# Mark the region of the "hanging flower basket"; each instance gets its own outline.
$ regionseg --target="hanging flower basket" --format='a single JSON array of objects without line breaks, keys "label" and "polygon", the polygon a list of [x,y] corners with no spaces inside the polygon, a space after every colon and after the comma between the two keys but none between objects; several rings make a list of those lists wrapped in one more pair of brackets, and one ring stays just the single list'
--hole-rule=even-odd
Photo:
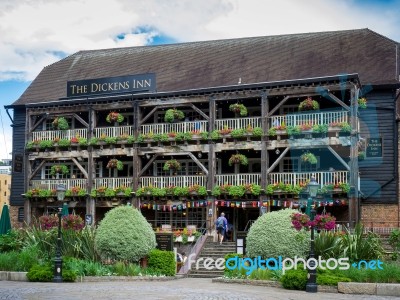
[{"label": "hanging flower basket", "polygon": [[106,120],[109,123],[120,123],[124,121],[124,116],[121,114],[117,112],[111,112],[107,115]]},{"label": "hanging flower basket", "polygon": [[307,152],[303,154],[302,154],[300,158],[303,163],[307,163],[315,165],[318,161],[316,157],[313,153]]},{"label": "hanging flower basket", "polygon": [[112,168],[110,169],[116,168],[118,170],[123,170],[123,165],[122,161],[115,159],[111,159],[107,164],[106,168]]},{"label": "hanging flower basket", "polygon": [[230,158],[228,164],[229,162],[229,166],[231,166],[235,164],[248,165],[248,160],[246,156],[242,154],[233,154]]},{"label": "hanging flower basket", "polygon": [[232,104],[229,106],[229,110],[236,113],[240,114],[240,116],[247,116],[248,112],[247,109],[244,105],[239,103],[234,103],[236,104]]},{"label": "hanging flower basket", "polygon": [[165,171],[174,170],[179,170],[181,169],[181,165],[177,160],[173,159],[174,160],[170,160],[166,161],[163,167],[164,172]]},{"label": "hanging flower basket", "polygon": [[69,168],[65,165],[53,165],[50,170],[50,174],[54,176],[54,175],[59,174],[67,175],[69,172]]},{"label": "hanging flower basket", "polygon": [[63,130],[67,130],[69,129],[69,125],[67,120],[63,117],[57,117],[53,120],[52,125],[54,129]]},{"label": "hanging flower basket", "polygon": [[367,99],[363,97],[364,98],[359,98],[358,101],[358,105],[360,109],[366,109],[367,107]]},{"label": "hanging flower basket", "polygon": [[309,230],[313,227],[318,230],[332,230],[335,228],[336,222],[335,224],[336,218],[332,216],[328,213],[329,214],[320,214],[316,215],[313,221],[311,221],[308,215],[300,213],[294,213],[291,217],[291,221],[294,228],[298,231],[299,231],[304,228],[305,230]]},{"label": "hanging flower basket", "polygon": [[311,98],[312,97],[308,97],[308,98],[300,103],[298,108],[300,112],[301,111],[306,111],[315,110],[319,110],[319,103]]},{"label": "hanging flower basket", "polygon": [[165,122],[171,123],[175,121],[184,119],[185,116],[183,112],[179,110],[174,108],[175,109],[168,109],[165,114],[164,119]]}]

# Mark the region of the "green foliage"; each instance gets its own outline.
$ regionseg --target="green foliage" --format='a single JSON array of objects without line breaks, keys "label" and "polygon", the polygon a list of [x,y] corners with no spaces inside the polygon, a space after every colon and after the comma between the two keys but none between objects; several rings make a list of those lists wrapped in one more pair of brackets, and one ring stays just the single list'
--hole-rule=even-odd
[{"label": "green foliage", "polygon": [[39,147],[42,149],[48,149],[53,147],[53,141],[51,140],[41,140],[39,144]]},{"label": "green foliage", "polygon": [[349,123],[345,122],[341,123],[340,122],[341,132],[347,133],[350,133],[351,131],[351,125]]},{"label": "green foliage", "polygon": [[200,135],[202,140],[207,140],[209,136],[209,133],[207,132],[201,132]]},{"label": "green foliage", "polygon": [[318,133],[327,133],[328,131],[328,126],[327,124],[323,124],[319,125],[318,124],[314,125],[312,129],[313,129],[313,132]]},{"label": "green foliage", "polygon": [[345,234],[343,235],[341,245],[344,257],[348,257],[350,262],[356,262],[360,260],[371,260],[381,258],[384,252],[379,236],[371,232],[364,234],[364,229],[363,225],[359,223],[355,227],[353,232],[346,228],[345,230]]},{"label": "green foliage", "polygon": [[118,139],[116,138],[118,137],[106,137],[104,140],[105,143],[108,144],[116,144]]},{"label": "green foliage", "polygon": [[18,251],[22,248],[23,244],[23,239],[22,234],[20,231],[16,230],[11,230],[6,234],[4,234],[0,235],[0,253],[12,251]]},{"label": "green foliage", "polygon": [[285,257],[293,257],[295,256],[304,257],[308,251],[309,247],[309,232],[304,231],[298,232],[292,228],[291,215],[298,211],[290,209],[281,210],[267,213],[259,217],[250,228],[246,241],[247,243],[247,254],[251,257],[261,256],[264,257],[276,257],[280,256]]},{"label": "green foliage", "polygon": [[283,288],[293,290],[304,290],[306,289],[307,279],[307,271],[302,268],[297,267],[299,268],[296,270],[294,269],[286,271],[284,275],[282,275],[281,280],[281,281]]},{"label": "green foliage", "polygon": [[295,136],[300,134],[301,132],[301,130],[299,126],[287,126],[287,132],[289,136]]},{"label": "green foliage", "polygon": [[359,98],[358,101],[358,105],[360,109],[366,109],[367,107],[367,99],[363,97],[361,98]]},{"label": "green foliage", "polygon": [[117,122],[118,123],[122,123],[124,120],[124,116],[121,114],[117,112],[111,112],[107,115],[106,120],[109,123]]},{"label": "green foliage", "polygon": [[319,274],[317,277],[317,284],[320,285],[337,286],[338,282],[350,282],[352,281],[350,278],[328,274]]},{"label": "green foliage", "polygon": [[307,152],[302,154],[300,157],[301,161],[305,163],[314,164],[314,165],[317,164],[318,161],[316,157],[313,153],[307,151]]},{"label": "green foliage", "polygon": [[181,132],[177,133],[177,134],[175,138],[176,141],[188,141],[192,140],[192,136],[191,132]]},{"label": "green foliage", "polygon": [[63,259],[63,261],[64,269],[73,270],[76,275],[79,276],[102,276],[109,275],[113,272],[112,271],[109,266],[102,265],[101,263],[97,262],[68,257],[67,257]]},{"label": "green foliage", "polygon": [[219,130],[213,130],[210,135],[211,140],[217,140],[221,138],[221,133],[220,135]]},{"label": "green foliage", "polygon": [[57,174],[60,174],[65,175],[69,174],[69,168],[65,165],[61,164],[63,165],[54,165],[51,167],[50,174],[53,176]]},{"label": "green foliage", "polygon": [[148,262],[149,267],[154,269],[154,270],[158,271],[162,274],[168,276],[174,276],[175,274],[176,262],[175,264],[174,252],[170,251],[164,251],[156,249],[153,249],[150,253],[149,255]]},{"label": "green foliage", "polygon": [[70,270],[68,270],[64,269],[62,273],[62,276],[63,282],[75,282],[75,281],[77,277],[76,273],[74,271]]},{"label": "green foliage", "polygon": [[68,139],[61,139],[57,142],[59,147],[61,147],[65,148],[70,146],[71,144],[70,140]]},{"label": "green foliage", "polygon": [[102,259],[121,260],[134,262],[147,255],[156,246],[155,235],[150,225],[140,212],[136,209],[129,206],[120,206],[108,211],[98,227],[95,239],[95,246]]},{"label": "green foliage", "polygon": [[244,129],[236,129],[232,130],[231,134],[233,138],[239,138],[244,137],[244,136],[246,132],[246,130]]},{"label": "green foliage", "polygon": [[240,164],[245,166],[248,165],[248,159],[245,155],[241,154],[233,154],[230,158],[228,162],[229,166],[232,166],[234,164]]},{"label": "green foliage", "polygon": [[276,136],[277,135],[277,131],[275,127],[271,127],[268,132],[268,135],[271,136]]},{"label": "green foliage", "polygon": [[257,137],[261,137],[263,135],[263,131],[261,127],[255,127],[253,130],[252,135],[253,133],[253,136]]},{"label": "green foliage", "polygon": [[[224,275],[225,277],[232,278],[246,278],[246,270],[244,269],[238,270],[240,269],[236,268],[232,270],[228,269],[225,264]],[[224,258],[225,260],[229,265],[233,267],[234,265],[235,264],[231,261],[228,262],[229,259],[237,257],[239,258],[243,258],[243,256],[242,254],[232,253],[228,253],[230,254],[226,254]]]},{"label": "green foliage", "polygon": [[52,125],[54,129],[64,130],[68,130],[69,129],[69,125],[67,120],[63,117],[58,117],[53,120]]},{"label": "green foliage", "polygon": [[183,112],[179,110],[174,108],[175,109],[168,109],[165,114],[164,119],[165,122],[170,123],[171,123],[177,120],[180,120],[184,119],[185,116]]},{"label": "green foliage", "polygon": [[153,141],[162,142],[166,142],[170,139],[169,138],[167,134],[155,134],[153,138],[155,140]]},{"label": "green foliage", "polygon": [[46,264],[47,265],[36,265],[31,268],[27,274],[27,277],[29,281],[38,282],[51,282],[53,279],[53,271],[50,265]]},{"label": "green foliage", "polygon": [[26,247],[18,253],[18,251],[4,252],[0,252],[0,271],[10,271],[25,272],[29,270],[33,265],[37,264],[39,257],[39,253],[37,247]]},{"label": "green foliage", "polygon": [[320,256],[324,259],[335,258],[341,257],[341,236],[338,234],[334,232],[330,231],[321,231],[320,233],[316,235],[315,240],[315,255],[316,257]]},{"label": "green foliage", "polygon": [[248,112],[246,107],[243,104],[239,103],[234,103],[236,104],[232,104],[229,106],[229,110],[240,114],[240,116],[247,116]]},{"label": "green foliage", "polygon": [[298,109],[299,107],[299,111],[320,110],[319,109],[319,103],[315,100],[314,100],[310,97],[308,97],[308,98],[300,103]]},{"label": "green foliage", "polygon": [[400,230],[398,229],[394,229],[391,233],[388,240],[389,244],[392,248],[393,252],[392,257],[393,260],[399,259],[398,258],[400,254]]}]

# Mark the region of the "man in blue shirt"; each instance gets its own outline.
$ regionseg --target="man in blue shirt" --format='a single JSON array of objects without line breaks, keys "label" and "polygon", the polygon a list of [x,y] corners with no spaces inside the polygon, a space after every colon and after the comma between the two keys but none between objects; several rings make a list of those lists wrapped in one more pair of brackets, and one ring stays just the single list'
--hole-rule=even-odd
[{"label": "man in blue shirt", "polygon": [[226,217],[225,219],[225,214],[222,212],[220,216],[215,222],[216,228],[218,235],[219,238],[218,239],[221,245],[222,243],[227,229],[228,223]]}]

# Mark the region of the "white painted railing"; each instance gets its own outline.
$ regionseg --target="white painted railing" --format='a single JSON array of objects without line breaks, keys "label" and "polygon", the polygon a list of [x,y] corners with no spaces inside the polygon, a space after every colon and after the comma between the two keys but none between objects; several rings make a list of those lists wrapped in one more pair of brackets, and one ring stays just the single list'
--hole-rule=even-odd
[{"label": "white painted railing", "polygon": [[32,132],[32,140],[53,140],[57,138],[60,139],[68,139],[68,140],[74,137],[88,138],[87,137],[87,130],[86,128],[84,129],[74,129],[62,131],[60,130],[37,131]]},{"label": "white painted railing", "polygon": [[31,182],[32,188],[45,189],[49,190],[53,189],[57,189],[58,185],[62,184],[67,188],[65,189],[70,189],[77,186],[83,189],[87,189],[87,180],[85,179],[60,179],[56,180],[45,179],[41,180],[31,180]]},{"label": "white painted railing", "polygon": [[242,118],[226,119],[222,119],[216,120],[215,125],[215,129],[220,130],[226,127],[228,128],[235,129],[247,128],[249,125],[254,128],[255,127],[261,127],[261,118],[259,117],[254,117],[250,118]]},{"label": "white painted railing", "polygon": [[116,137],[124,135],[134,135],[133,126],[117,126],[115,127],[103,127],[95,128],[95,137],[99,138],[103,136],[108,137]]},{"label": "white painted railing", "polygon": [[105,187],[112,189],[114,189],[120,187],[131,187],[132,185],[133,178],[131,177],[121,177],[117,178],[98,178],[94,180],[94,188]]},{"label": "white painted railing", "polygon": [[189,122],[167,123],[151,124],[141,125],[141,134],[147,134],[151,133],[156,134],[165,134],[170,132],[174,132],[178,133],[182,132],[201,131],[208,131],[208,121],[193,121]]},{"label": "white painted railing", "polygon": [[316,125],[329,124],[333,122],[348,122],[348,113],[345,111],[332,111],[330,112],[307,113],[295,114],[290,114],[283,116],[282,115],[276,116],[269,117],[270,127],[286,124],[284,125],[288,126],[295,126],[307,123],[311,123],[312,125]]},{"label": "white painted railing", "polygon": [[207,180],[206,176],[179,176],[161,177],[156,177],[152,176],[154,177],[141,177],[140,180],[140,185],[143,187],[147,186],[151,186],[159,188],[163,188],[167,187],[172,186],[184,187],[198,184],[198,185],[202,186],[206,186],[206,182]]},{"label": "white painted railing", "polygon": [[260,184],[261,178],[261,174],[259,173],[251,173],[247,174],[234,174],[216,175],[216,185],[222,185],[226,184],[233,185],[254,184]]},{"label": "white painted railing", "polygon": [[304,183],[309,180],[310,180],[313,175],[315,176],[317,182],[322,186],[328,184],[337,183],[341,182],[346,184],[348,181],[348,171],[335,171],[331,172],[315,172],[293,173],[269,173],[269,183],[271,184],[278,183],[282,182],[286,184],[290,184],[294,185],[295,184]]}]

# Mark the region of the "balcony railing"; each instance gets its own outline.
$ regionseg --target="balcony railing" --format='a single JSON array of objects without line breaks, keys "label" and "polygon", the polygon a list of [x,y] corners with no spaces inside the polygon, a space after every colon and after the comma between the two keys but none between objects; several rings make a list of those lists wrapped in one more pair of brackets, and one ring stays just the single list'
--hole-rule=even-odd
[{"label": "balcony railing", "polygon": [[187,121],[189,122],[167,123],[151,124],[141,125],[141,134],[147,134],[151,133],[156,134],[165,134],[170,132],[174,132],[178,133],[183,132],[189,132],[197,130],[202,131],[208,131],[208,121]]},{"label": "balcony railing", "polygon": [[124,135],[134,135],[134,133],[133,126],[117,126],[113,127],[103,127],[95,128],[95,138],[99,138],[103,136],[110,137],[116,137]]},{"label": "balcony railing", "polygon": [[215,125],[215,129],[219,130],[225,128],[225,127],[233,129],[237,129],[246,128],[249,126],[253,127],[261,127],[261,118],[259,117],[253,117],[249,118],[242,118],[226,119],[222,119],[216,120]]},{"label": "balcony railing", "polygon": [[83,189],[87,189],[87,180],[85,179],[60,179],[56,180],[44,179],[42,180],[32,180],[31,182],[32,188],[43,189],[51,190],[53,189],[57,189],[57,186],[61,184],[65,186],[67,190],[77,186]]},{"label": "balcony railing", "polygon": [[331,172],[314,172],[292,173],[269,173],[269,184],[280,183],[291,184],[293,185],[303,183],[311,179],[314,174],[317,182],[322,186],[329,184],[333,184],[341,182],[346,184],[348,181],[348,171],[335,171]]},{"label": "balcony railing", "polygon": [[216,175],[216,185],[222,185],[226,184],[233,185],[254,184],[260,184],[261,178],[261,174],[259,173],[250,173],[248,174],[232,174],[220,175]]},{"label": "balcony railing", "polygon": [[147,186],[151,186],[159,188],[163,188],[171,186],[175,186],[184,187],[194,185],[206,186],[207,179],[206,176],[181,176],[159,177],[152,177],[148,176],[150,177],[141,177],[140,180],[140,185],[143,187]]},{"label": "balcony railing", "polygon": [[333,122],[337,122],[341,123],[344,122],[348,122],[348,115],[346,111],[333,111],[329,112],[322,112],[295,114],[290,114],[283,116],[282,115],[278,116],[269,117],[270,127],[276,126],[276,124],[283,125],[281,124],[286,124],[286,126],[295,126],[307,123],[311,123],[313,125],[321,125],[326,124],[328,125]]},{"label": "balcony railing", "polygon": [[86,128],[84,129],[76,129],[66,130],[64,131],[58,130],[38,131],[32,132],[32,140],[53,140],[57,138],[60,139],[66,139],[70,140],[71,138],[76,137],[87,138],[87,130]]},{"label": "balcony railing", "polygon": [[132,185],[132,181],[133,181],[132,177],[120,177],[118,178],[98,178],[94,180],[94,188],[105,187],[112,189],[114,189],[120,187],[131,187]]}]

